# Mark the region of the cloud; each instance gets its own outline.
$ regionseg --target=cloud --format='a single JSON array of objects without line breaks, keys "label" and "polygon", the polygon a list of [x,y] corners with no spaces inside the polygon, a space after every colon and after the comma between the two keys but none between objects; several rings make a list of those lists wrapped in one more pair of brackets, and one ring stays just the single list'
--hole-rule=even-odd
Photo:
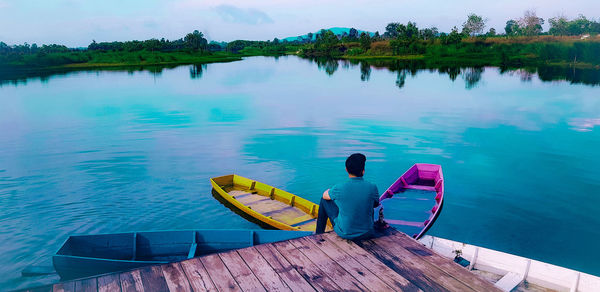
[{"label": "cloud", "polygon": [[259,10],[251,8],[245,9],[240,8],[230,5],[223,4],[215,7],[214,9],[224,21],[232,23],[243,23],[256,25],[257,24],[273,23],[273,20],[265,13]]}]

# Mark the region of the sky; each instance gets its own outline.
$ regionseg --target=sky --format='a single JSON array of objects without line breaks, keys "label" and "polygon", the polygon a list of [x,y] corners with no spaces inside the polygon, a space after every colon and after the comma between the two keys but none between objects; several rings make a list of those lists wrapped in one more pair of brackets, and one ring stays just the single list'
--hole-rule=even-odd
[{"label": "sky", "polygon": [[383,32],[387,23],[415,21],[419,27],[434,27],[447,32],[454,26],[460,27],[469,13],[479,14],[488,20],[486,32],[491,26],[502,33],[507,19],[520,18],[525,10],[535,10],[539,17],[546,19],[562,15],[572,19],[580,14],[596,20],[600,17],[600,0],[532,0],[528,1],[518,0],[491,1],[481,0],[394,1],[386,0],[309,0],[297,1],[275,0],[247,0],[239,1],[217,0],[8,0],[0,0],[0,40],[10,45],[26,43],[48,44],[56,43],[74,47],[86,46],[92,41],[111,41],[142,40],[154,38],[178,39],[196,29],[204,33],[209,40],[230,41],[238,39],[263,40],[295,36],[317,31],[322,28],[339,27],[354,27],[362,30]]}]

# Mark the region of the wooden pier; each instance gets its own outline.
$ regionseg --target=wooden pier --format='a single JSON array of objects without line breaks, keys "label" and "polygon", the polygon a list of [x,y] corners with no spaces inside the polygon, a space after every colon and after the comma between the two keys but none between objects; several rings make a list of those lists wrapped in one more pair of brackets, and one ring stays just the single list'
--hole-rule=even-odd
[{"label": "wooden pier", "polygon": [[174,263],[145,267],[128,271],[69,281],[36,288],[28,291],[248,291],[338,291],[342,290],[363,291],[501,291],[491,283],[450,260],[442,257],[406,235],[391,229],[387,234],[373,239],[357,242],[348,241],[340,238],[334,233],[329,233],[274,243],[265,244],[191,259]]}]

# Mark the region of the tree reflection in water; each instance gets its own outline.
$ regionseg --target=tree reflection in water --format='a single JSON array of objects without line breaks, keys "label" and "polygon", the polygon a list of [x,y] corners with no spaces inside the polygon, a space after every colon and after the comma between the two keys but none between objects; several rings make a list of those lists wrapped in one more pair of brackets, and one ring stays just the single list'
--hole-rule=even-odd
[{"label": "tree reflection in water", "polygon": [[190,72],[190,78],[193,79],[199,79],[202,77],[203,73],[206,69],[207,68],[207,64],[193,64],[195,65],[191,65],[189,70]]}]

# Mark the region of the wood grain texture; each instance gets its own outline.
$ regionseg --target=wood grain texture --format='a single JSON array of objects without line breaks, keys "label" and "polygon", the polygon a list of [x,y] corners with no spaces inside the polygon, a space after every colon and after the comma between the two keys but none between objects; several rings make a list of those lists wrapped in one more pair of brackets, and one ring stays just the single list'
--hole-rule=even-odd
[{"label": "wood grain texture", "polygon": [[272,244],[282,256],[286,258],[292,265],[292,267],[318,291],[327,291],[342,290],[332,279],[328,277],[326,272],[322,270],[303,254],[297,250],[295,246],[288,241],[284,242],[280,242]]},{"label": "wood grain texture", "polygon": [[98,291],[101,292],[105,292],[120,291],[121,289],[120,285],[119,276],[118,274],[109,274],[104,276],[98,277]]},{"label": "wood grain texture", "polygon": [[86,278],[88,279],[84,279],[75,281],[75,291],[80,292],[96,292],[97,290],[97,278]]},{"label": "wood grain texture", "polygon": [[281,278],[255,247],[248,247],[237,251],[238,253],[261,283],[267,291],[291,291]]},{"label": "wood grain texture", "polygon": [[[443,269],[426,261],[420,256],[414,254],[404,248],[395,241],[390,238],[390,236],[378,238],[373,240],[374,243],[382,248],[388,249],[397,256],[405,261],[409,261],[412,265],[420,268],[424,273],[426,275],[432,279],[436,280],[437,283],[450,290],[473,291],[488,291],[486,290],[479,290],[458,280],[450,274],[446,273]],[[476,277],[474,274],[470,277]]]},{"label": "wood grain texture", "polygon": [[209,291],[213,292],[217,290],[205,268],[199,258],[192,259],[181,262],[181,265],[188,279],[191,286],[194,291]]},{"label": "wood grain texture", "polygon": [[134,291],[140,292],[144,291],[144,289],[141,278],[140,271],[138,270],[133,270],[131,271],[125,272],[120,274],[119,276],[121,285],[121,291],[124,292],[136,292]]},{"label": "wood grain texture", "polygon": [[456,280],[434,267],[429,265],[422,260],[411,257],[411,253],[405,250],[395,248],[387,245],[381,246],[381,242],[376,243],[372,240],[360,242],[360,245],[402,276],[408,279],[424,291],[473,291],[472,289]]},{"label": "wood grain texture", "polygon": [[432,250],[427,248],[415,240],[405,234],[396,231],[388,238],[391,239],[397,244],[403,247],[409,251],[434,265],[435,265],[458,280],[468,285],[476,290],[483,291],[501,291],[491,283],[482,278],[449,259],[443,257]]},{"label": "wood grain texture", "polygon": [[148,267],[143,267],[139,269],[143,287],[145,291],[154,291],[159,292],[168,291],[168,287],[165,279],[163,275],[161,266],[146,266]]},{"label": "wood grain texture", "polygon": [[[390,286],[397,290],[406,291],[422,291],[418,287],[383,263],[370,253],[351,241],[343,239],[336,235],[334,232],[322,234],[321,236],[327,240],[335,244],[337,247],[346,252],[368,269],[376,275],[378,275],[380,279]],[[316,237],[317,240],[320,237]]]},{"label": "wood grain texture", "polygon": [[200,259],[205,268],[216,287],[220,291],[242,291],[232,275],[224,264],[221,259],[217,254],[215,254],[202,257]]},{"label": "wood grain texture", "polygon": [[180,264],[176,262],[177,263],[173,263],[162,265],[162,272],[164,276],[169,291],[184,292],[191,292],[192,289],[186,276]]},{"label": "wood grain texture", "polygon": [[362,265],[345,251],[341,249],[336,245],[320,236],[306,237],[302,239],[306,245],[312,245],[319,249],[341,267],[356,279],[367,286],[368,290],[375,291],[393,291],[393,289],[380,279],[377,276]]},{"label": "wood grain texture", "polygon": [[71,281],[67,282],[63,282],[59,283],[53,285],[53,291],[58,292],[74,292],[75,290],[75,282]]},{"label": "wood grain texture", "polygon": [[240,287],[244,291],[266,291],[260,282],[237,252],[234,250],[229,252],[221,253],[219,255],[221,259],[232,275]]},{"label": "wood grain texture", "polygon": [[347,291],[370,291],[360,281],[355,278],[325,253],[305,238],[301,238],[288,241],[307,257],[341,288]]},{"label": "wood grain texture", "polygon": [[285,283],[292,291],[316,291],[307,281],[293,266],[286,258],[281,255],[273,245],[268,244],[265,244],[254,247],[269,264]]}]

